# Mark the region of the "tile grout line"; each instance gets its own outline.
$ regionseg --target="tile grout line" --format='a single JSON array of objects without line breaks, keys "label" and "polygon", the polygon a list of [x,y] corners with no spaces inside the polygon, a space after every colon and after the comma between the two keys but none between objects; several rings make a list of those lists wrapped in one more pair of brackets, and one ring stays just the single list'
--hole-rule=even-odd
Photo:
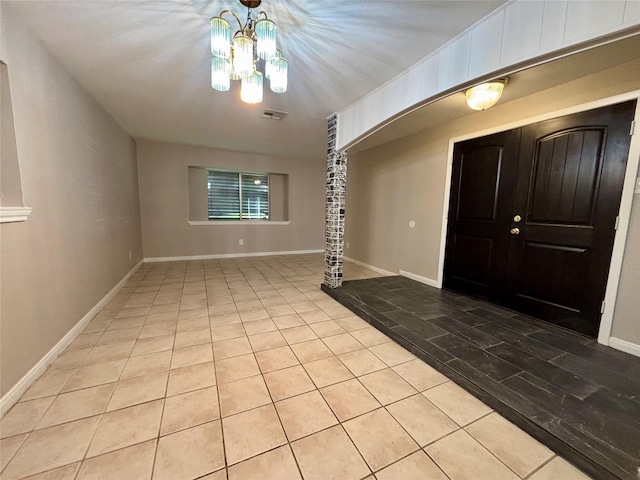
[{"label": "tile grout line", "polygon": [[[224,428],[222,420],[222,416],[219,386],[219,381],[215,364],[215,357],[213,349],[213,340],[211,330],[209,303],[209,289],[206,280],[206,269],[203,261],[202,265],[205,276],[204,286],[205,290],[205,294],[207,301],[207,317],[209,333],[211,341],[212,369],[213,367],[216,384],[215,384],[218,414],[220,425],[220,429],[223,466],[222,468],[214,471],[215,472],[222,470],[225,472],[225,478],[227,475],[227,463],[225,439],[224,432]],[[208,472],[203,475],[207,475],[213,472]],[[187,430],[185,428],[181,431]]]},{"label": "tile grout line", "polygon": [[[122,373],[126,367],[126,363],[128,362],[128,357],[122,370],[118,376],[118,380],[116,380],[115,384],[111,393],[108,400],[105,405],[105,410],[99,415],[99,419],[96,427],[92,434],[91,439],[87,444],[82,457],[79,461],[79,465],[74,478],[77,478],[80,474],[80,472],[85,461],[88,453],[96,437],[98,431],[102,423],[103,418],[106,413],[108,406],[112,399],[115,392]],[[114,316],[107,325],[103,334],[107,332],[109,325],[113,324]],[[95,344],[94,346],[87,356],[88,357],[91,353],[95,347]],[[82,365],[78,368],[82,368]],[[133,345],[132,348],[133,351]],[[135,341],[134,344],[135,346]],[[90,388],[92,387],[87,387]],[[92,417],[87,417],[90,418]]]},{"label": "tile grout line", "polygon": [[547,465],[557,458],[562,458],[554,452],[552,451],[553,455],[548,460],[544,462],[526,476],[524,479],[529,479],[533,477],[537,472],[541,470]]},{"label": "tile grout line", "polygon": [[[168,398],[168,388],[171,377],[171,368],[173,361],[173,357],[175,349],[175,341],[177,334],[177,330],[174,337],[171,353],[171,357],[169,365],[169,370],[167,375],[167,379],[165,385],[165,390],[163,400],[162,411],[160,417],[160,421],[158,427],[158,431],[157,436],[155,440],[155,448],[153,460],[151,467],[151,479],[154,473],[159,449],[163,422],[164,418],[167,396]],[[178,319],[179,315],[180,308],[178,308]],[[182,301],[181,299],[179,306],[180,307]],[[184,285],[182,290],[184,291]],[[166,280],[166,274],[165,277]]]},{"label": "tile grout line", "polygon": [[[158,451],[160,444],[160,435],[162,426],[162,422],[164,417],[164,412],[168,390],[168,387],[171,376],[171,365],[173,357],[173,347],[171,350],[171,357],[169,366],[169,370],[165,386],[165,391],[164,396],[162,400],[162,411],[160,417],[160,422],[159,422],[157,435],[155,439],[155,446],[153,460],[151,466],[151,478],[154,474]],[[158,292],[154,298],[154,302],[156,300],[160,290]],[[174,335],[174,346],[175,344],[175,333]],[[166,279],[166,272],[163,279]],[[148,314],[146,319],[145,317],[145,324],[148,317]]]},{"label": "tile grout line", "polygon": [[[305,479],[304,478],[302,471],[297,458],[294,452],[289,438],[286,431],[279,412],[276,406],[276,402],[274,401],[273,396],[264,376],[264,374],[260,368],[259,363],[258,366],[262,380],[267,390],[272,405],[277,417],[286,441],[286,444],[293,458],[301,478]],[[244,460],[245,461],[250,460],[251,458],[255,458],[258,456],[254,456]],[[273,449],[269,450],[270,451],[274,450],[282,446],[278,446]],[[258,455],[261,455],[268,452],[264,452]],[[255,357],[255,352],[254,353],[254,359]],[[236,464],[243,463],[239,462]]]},{"label": "tile grout line", "polygon": [[[99,415],[99,419],[97,423],[96,427],[91,436],[91,440],[87,444],[81,459],[80,458],[78,468],[73,478],[78,478],[79,475],[89,450],[95,439],[98,431],[102,422],[103,417],[105,414],[109,404],[114,394],[117,387],[117,384],[122,373],[120,372],[114,386],[108,401],[106,402],[105,406],[105,410]],[[107,325],[104,332],[106,332],[109,326],[113,321],[113,317]],[[87,359],[95,347],[95,344],[94,346],[87,356]],[[122,370],[123,372],[126,367],[126,361],[124,366]],[[70,380],[73,375],[69,377]],[[78,368],[82,368],[82,365]],[[135,346],[135,341],[134,344]],[[132,349],[133,351],[133,346]],[[92,387],[87,387],[90,388]]]},{"label": "tile grout line", "polygon": [[[221,402],[220,389],[220,384],[217,372],[215,365],[215,353],[213,347],[213,340],[211,344],[213,363],[214,373],[216,380],[216,392],[218,403],[218,411],[220,419],[220,428],[222,443],[222,450],[225,475],[228,479],[228,468],[227,449],[225,440],[224,429],[224,424],[222,414]],[[209,314],[209,290],[207,286],[207,282],[205,282],[205,289],[207,296],[207,307]],[[211,332],[211,324],[209,319],[209,327]],[[235,301],[234,306],[235,308]]]},{"label": "tile grout line", "polygon": [[[487,446],[479,439],[474,436],[472,432],[467,431],[467,427],[485,418],[494,413],[500,415],[493,411],[477,419],[463,427],[462,428],[465,432],[468,435],[472,438],[483,448],[492,456],[512,472],[519,478],[523,478],[501,459]],[[546,460],[543,464],[547,464]]]}]

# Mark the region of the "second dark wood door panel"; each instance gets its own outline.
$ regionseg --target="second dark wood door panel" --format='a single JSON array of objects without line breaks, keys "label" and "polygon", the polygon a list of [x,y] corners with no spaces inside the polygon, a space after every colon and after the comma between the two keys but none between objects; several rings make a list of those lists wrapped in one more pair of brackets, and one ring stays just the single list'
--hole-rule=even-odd
[{"label": "second dark wood door panel", "polygon": [[629,127],[635,111],[635,101],[549,120],[518,129],[460,143],[455,145],[445,263],[444,287],[462,291],[590,335],[597,335],[615,232],[614,226],[619,207],[630,140]]},{"label": "second dark wood door panel", "polygon": [[519,163],[513,202],[514,212],[524,219],[517,225],[521,232],[510,239],[509,246],[505,305],[593,336],[597,334],[608,274],[630,140],[629,129],[635,110],[635,101],[533,124],[522,128]]}]

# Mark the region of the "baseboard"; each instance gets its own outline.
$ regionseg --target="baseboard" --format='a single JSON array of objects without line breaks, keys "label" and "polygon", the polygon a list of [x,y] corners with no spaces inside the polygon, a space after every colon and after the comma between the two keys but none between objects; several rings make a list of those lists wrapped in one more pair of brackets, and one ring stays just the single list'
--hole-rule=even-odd
[{"label": "baseboard", "polygon": [[441,288],[438,281],[425,277],[405,271],[399,270],[400,275],[419,282],[436,288]]},{"label": "baseboard", "polygon": [[367,264],[349,257],[344,256],[343,259],[374,271],[378,273],[379,273],[390,276],[394,276],[398,275],[397,273],[393,272]]},{"label": "baseboard", "polygon": [[143,262],[142,259],[138,264],[129,271],[118,284],[111,289],[104,298],[99,301],[52,349],[42,358],[0,399],[0,418],[21,398],[24,393],[40,376],[47,368],[64,350],[76,337],[93,318],[117,293],[126,283],[133,274],[139,269]]},{"label": "baseboard", "polygon": [[236,253],[228,254],[197,255],[189,256],[161,257],[154,257],[144,258],[144,263],[159,262],[184,261],[233,258],[254,257],[268,256],[291,255],[323,253],[324,249],[315,249],[313,250],[279,251],[275,252]]},{"label": "baseboard", "polygon": [[623,340],[613,337],[609,337],[609,346],[629,354],[640,357],[640,345],[636,344]]}]

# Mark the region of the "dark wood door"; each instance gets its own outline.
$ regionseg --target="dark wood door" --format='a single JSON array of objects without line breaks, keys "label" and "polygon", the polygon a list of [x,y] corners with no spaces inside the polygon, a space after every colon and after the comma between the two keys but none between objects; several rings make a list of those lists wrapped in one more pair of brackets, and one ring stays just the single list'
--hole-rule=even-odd
[{"label": "dark wood door", "polygon": [[593,336],[597,335],[608,274],[630,140],[630,126],[635,110],[635,101],[542,122],[511,131],[461,143],[455,146],[445,264],[444,286],[480,297],[516,310]]},{"label": "dark wood door", "polygon": [[497,303],[501,300],[500,289],[505,277],[506,258],[504,254],[508,246],[509,238],[503,234],[509,227],[511,209],[510,205],[515,181],[520,130],[513,130],[455,144],[445,267],[445,287],[468,293]]},{"label": "dark wood door", "polygon": [[511,234],[508,253],[505,305],[533,316],[547,320],[593,336],[597,335],[608,275],[630,141],[630,125],[634,115],[635,101],[530,125],[522,129],[518,171],[514,193],[513,214],[522,216],[520,223],[512,220],[511,228],[518,229],[520,234]]}]

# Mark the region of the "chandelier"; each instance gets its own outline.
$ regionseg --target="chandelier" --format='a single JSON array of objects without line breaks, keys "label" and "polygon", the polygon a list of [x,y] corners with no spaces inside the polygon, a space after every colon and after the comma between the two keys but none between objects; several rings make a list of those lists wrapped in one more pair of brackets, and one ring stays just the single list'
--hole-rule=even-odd
[{"label": "chandelier", "polygon": [[[212,86],[217,91],[229,91],[231,80],[241,80],[241,100],[251,104],[260,103],[263,98],[263,82],[265,77],[269,80],[271,90],[276,93],[284,93],[287,89],[288,62],[276,47],[276,25],[263,10],[255,14],[254,10],[260,5],[261,0],[239,0],[247,9],[247,18],[244,26],[236,14],[228,10],[224,10],[216,17],[211,17],[211,64]],[[238,23],[239,29],[231,37],[231,24],[222,16],[226,14],[233,16]],[[257,69],[259,64],[263,65],[264,74]]]}]

